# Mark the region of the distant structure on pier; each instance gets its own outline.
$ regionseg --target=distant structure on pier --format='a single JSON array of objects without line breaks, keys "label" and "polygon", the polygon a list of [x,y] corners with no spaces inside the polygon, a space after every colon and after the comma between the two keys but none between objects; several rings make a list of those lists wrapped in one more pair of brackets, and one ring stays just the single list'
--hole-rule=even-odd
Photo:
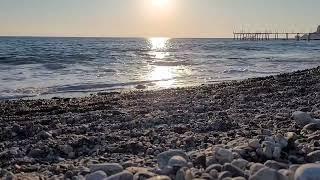
[{"label": "distant structure on pier", "polygon": [[320,40],[320,26],[318,26],[317,31],[312,33],[308,32],[309,33],[301,32],[279,32],[275,31],[255,32],[244,32],[246,31],[235,32],[233,33],[234,37],[234,40],[250,40],[254,41],[265,40],[288,40],[292,39],[299,40],[309,40],[307,41],[314,40]]},{"label": "distant structure on pier", "polygon": [[320,40],[320,25],[319,25],[316,32],[304,34],[301,38],[303,40]]}]

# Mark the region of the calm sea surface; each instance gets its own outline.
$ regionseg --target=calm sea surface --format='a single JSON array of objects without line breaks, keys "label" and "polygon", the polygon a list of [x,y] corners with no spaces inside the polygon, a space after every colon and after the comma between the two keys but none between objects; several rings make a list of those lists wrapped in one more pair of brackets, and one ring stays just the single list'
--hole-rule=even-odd
[{"label": "calm sea surface", "polygon": [[37,38],[0,37],[0,99],[10,99],[26,97],[33,98],[42,98],[58,96],[79,96],[102,91],[110,91],[128,89],[133,89],[137,87],[149,89],[159,89],[195,85],[263,76],[315,67],[320,65],[320,41],[265,41],[261,42],[235,41],[228,39],[201,39],[133,38]]}]

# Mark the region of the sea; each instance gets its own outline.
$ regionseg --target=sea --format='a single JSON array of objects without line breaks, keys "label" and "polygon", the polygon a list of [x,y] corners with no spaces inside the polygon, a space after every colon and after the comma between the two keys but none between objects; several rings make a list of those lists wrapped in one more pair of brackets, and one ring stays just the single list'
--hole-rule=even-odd
[{"label": "sea", "polygon": [[13,99],[36,99],[58,97],[79,97],[102,92],[134,90],[155,90],[217,83],[225,81],[239,80],[249,78],[267,76],[320,66],[320,41],[296,41],[292,40],[262,41],[236,41],[232,39],[206,39],[144,38],[91,38],[25,37],[0,37],[0,100]]}]

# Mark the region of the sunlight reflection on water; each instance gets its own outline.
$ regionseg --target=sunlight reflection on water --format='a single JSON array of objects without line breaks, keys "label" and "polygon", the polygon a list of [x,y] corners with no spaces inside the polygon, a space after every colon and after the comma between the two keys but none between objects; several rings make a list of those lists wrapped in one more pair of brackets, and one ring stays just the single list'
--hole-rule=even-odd
[{"label": "sunlight reflection on water", "polygon": [[[162,66],[151,64],[149,64],[149,68],[148,75],[144,78],[146,79],[144,80],[156,82],[155,83],[157,87],[166,88],[177,87],[178,82],[177,78],[182,77],[186,75],[190,75],[191,73],[190,69],[184,66]],[[150,50],[152,50],[148,53],[154,58],[154,62],[172,61],[173,60],[169,58],[171,53],[167,50],[170,48],[170,38],[162,38],[158,37],[156,38],[149,38],[148,41],[150,46]]]}]

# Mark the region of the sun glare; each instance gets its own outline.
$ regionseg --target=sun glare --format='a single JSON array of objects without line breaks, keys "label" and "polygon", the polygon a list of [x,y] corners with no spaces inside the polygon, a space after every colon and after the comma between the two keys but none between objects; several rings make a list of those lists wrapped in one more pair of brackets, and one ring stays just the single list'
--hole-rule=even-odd
[{"label": "sun glare", "polygon": [[164,7],[168,5],[169,1],[170,0],[152,0],[153,5],[159,7]]}]

